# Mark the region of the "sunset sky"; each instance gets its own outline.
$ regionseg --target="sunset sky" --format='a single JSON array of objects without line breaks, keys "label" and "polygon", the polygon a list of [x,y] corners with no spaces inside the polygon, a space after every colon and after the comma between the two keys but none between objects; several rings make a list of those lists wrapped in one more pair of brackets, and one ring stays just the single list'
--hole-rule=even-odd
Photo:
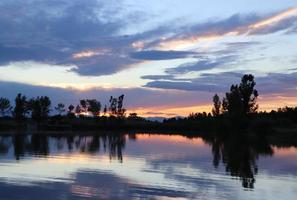
[{"label": "sunset sky", "polygon": [[222,97],[232,84],[239,82],[242,75],[246,73],[254,73],[257,83],[256,88],[260,93],[259,102],[261,110],[269,110],[284,106],[297,106],[297,0],[271,0],[267,1],[251,0],[207,0],[107,0],[9,0],[0,2],[0,96],[7,97],[12,100],[20,92],[30,97],[47,94],[52,100],[53,106],[58,103],[75,104],[82,98],[97,98],[105,105],[110,95],[117,96],[125,94],[124,106],[131,112],[137,112],[141,115],[170,117],[178,115],[184,116],[192,112],[209,111],[212,103],[212,97],[216,92]]}]

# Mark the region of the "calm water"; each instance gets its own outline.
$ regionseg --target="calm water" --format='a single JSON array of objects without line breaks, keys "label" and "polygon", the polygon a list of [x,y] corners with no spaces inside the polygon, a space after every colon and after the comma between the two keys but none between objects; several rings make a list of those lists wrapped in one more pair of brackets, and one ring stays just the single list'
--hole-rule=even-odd
[{"label": "calm water", "polygon": [[42,134],[38,135],[26,135],[0,136],[0,199],[41,199],[45,200],[62,199],[189,199],[297,199],[297,148],[293,147],[285,148],[277,148],[263,140],[250,141],[244,138],[234,140],[213,138],[204,139],[200,138],[189,138],[181,136],[138,134],[129,135],[121,134],[103,134],[92,136],[49,136]]}]

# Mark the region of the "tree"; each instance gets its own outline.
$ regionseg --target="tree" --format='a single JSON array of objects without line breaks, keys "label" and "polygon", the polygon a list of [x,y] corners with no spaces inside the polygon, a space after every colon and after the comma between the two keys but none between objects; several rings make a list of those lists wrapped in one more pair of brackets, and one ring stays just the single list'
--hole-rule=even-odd
[{"label": "tree", "polygon": [[72,104],[68,106],[68,111],[67,116],[70,118],[74,118],[75,117],[74,112],[74,108],[75,108]]},{"label": "tree", "polygon": [[109,106],[110,114],[111,115],[116,115],[118,117],[124,117],[125,115],[126,109],[123,108],[123,105],[124,95],[122,95],[117,98],[116,98],[112,96],[111,96],[109,101],[110,103],[110,108]]},{"label": "tree", "polygon": [[213,98],[214,108],[213,106],[212,112],[213,116],[219,116],[220,114],[221,108],[221,104],[222,104],[218,95],[216,93]]},{"label": "tree", "polygon": [[57,106],[56,108],[55,106],[55,110],[60,114],[58,115],[62,115],[66,110],[65,109],[65,105],[61,103],[60,102]]},{"label": "tree", "polygon": [[124,96],[122,93],[122,95],[118,97],[118,101],[117,112],[117,116],[120,117],[124,117],[125,115],[126,109],[123,108],[123,104]]},{"label": "tree", "polygon": [[47,118],[50,112],[50,108],[51,104],[50,98],[46,96],[42,96],[44,97],[40,97],[41,109],[41,114],[42,118]]},{"label": "tree", "polygon": [[87,111],[93,113],[91,114],[95,117],[98,117],[100,114],[101,107],[101,103],[95,99],[87,99]]},{"label": "tree", "polygon": [[240,85],[232,85],[230,88],[230,92],[227,92],[222,104],[223,110],[229,112],[227,113],[233,116],[245,116],[251,113],[257,112],[258,106],[256,103],[257,97],[258,97],[258,93],[256,89],[254,89],[254,88],[256,84],[254,80],[254,76],[250,74],[247,74],[242,77]]},{"label": "tree", "polygon": [[239,88],[242,100],[243,108],[243,112],[246,114],[257,112],[258,106],[256,103],[256,102],[258,95],[258,91],[255,89],[254,88],[256,84],[256,83],[254,80],[254,76],[250,74],[247,74],[242,77],[242,79]]},{"label": "tree", "polygon": [[226,102],[225,102],[228,113],[229,114],[232,116],[240,116],[245,113],[243,111],[243,106],[240,91],[238,87],[238,85],[232,85],[229,93],[226,93],[226,99],[225,97]]},{"label": "tree", "polygon": [[81,107],[79,106],[81,105],[77,105],[75,109],[75,114],[80,115],[82,111]]},{"label": "tree", "polygon": [[107,106],[105,104],[103,111],[103,115],[105,116],[107,112]]},{"label": "tree", "polygon": [[28,110],[27,109],[27,103],[26,96],[24,96],[20,93],[16,96],[15,101],[15,107],[13,111],[13,115],[16,120],[19,121],[24,120],[25,118],[25,116]]},{"label": "tree", "polygon": [[37,120],[35,121],[40,121],[44,120],[48,117],[50,110],[51,101],[50,101],[49,97],[45,96],[40,96],[42,97],[32,98],[28,103],[28,107],[31,112],[31,115],[32,119]]},{"label": "tree", "polygon": [[128,117],[129,120],[140,121],[145,121],[145,119],[141,117],[139,117],[137,113],[130,113]]},{"label": "tree", "polygon": [[80,101],[80,105],[81,111],[79,112],[85,112],[86,114],[87,110],[87,100],[83,100],[85,99],[81,100]]},{"label": "tree", "polygon": [[223,96],[222,103],[222,113],[224,114],[228,112],[228,101],[225,96],[224,98]]},{"label": "tree", "polygon": [[71,104],[71,105],[68,106],[68,113],[73,113],[73,111],[75,107]]},{"label": "tree", "polygon": [[6,98],[2,98],[1,96],[0,101],[0,112],[2,116],[4,116],[9,113],[11,112],[12,108],[10,104],[10,101]]},{"label": "tree", "polygon": [[112,116],[117,114],[117,105],[118,101],[117,103],[117,98],[115,98],[112,96],[111,96],[109,101],[110,103],[109,109],[110,113],[111,116],[112,114]]}]

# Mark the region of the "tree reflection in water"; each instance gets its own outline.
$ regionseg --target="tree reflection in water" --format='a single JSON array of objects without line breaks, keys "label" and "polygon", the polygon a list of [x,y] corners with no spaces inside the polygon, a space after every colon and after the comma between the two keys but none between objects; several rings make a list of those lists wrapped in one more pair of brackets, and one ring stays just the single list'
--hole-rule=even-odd
[{"label": "tree reflection in water", "polygon": [[[51,136],[44,134],[33,134],[31,135],[17,134],[10,136],[0,136],[0,154],[6,155],[11,147],[13,148],[14,156],[17,161],[26,155],[43,156],[47,156],[51,153],[50,149],[54,149],[59,152],[66,151],[73,152],[71,151],[76,151],[84,153],[89,153],[91,154],[100,152],[101,142],[103,145],[103,150],[109,153],[110,160],[116,159],[121,162],[123,161],[122,151],[125,147],[126,139],[124,134],[112,134],[97,134],[90,136],[78,136],[72,135],[64,136],[59,136],[55,135]],[[54,141],[54,144],[53,144],[49,141]]]},{"label": "tree reflection in water", "polygon": [[[93,154],[97,153],[101,150],[109,154],[110,160],[118,160],[119,162],[123,162],[123,149],[125,148],[126,140],[126,135],[118,133],[102,133],[89,136],[65,135],[52,135],[40,134],[28,135],[18,134],[7,136],[0,136],[0,154],[4,155],[8,153],[10,148],[13,149],[15,159],[18,160],[27,155],[42,156],[47,156],[55,151],[60,152],[77,152]],[[225,133],[224,136],[208,137],[202,138],[205,142],[211,145],[213,157],[213,166],[217,168],[221,162],[224,165],[226,172],[233,177],[237,177],[241,179],[243,188],[254,188],[255,176],[258,171],[257,161],[259,156],[271,156],[273,153],[271,146],[264,137],[250,137],[238,134],[227,137]],[[137,135],[135,134],[128,135],[129,140],[137,140]]]},{"label": "tree reflection in water", "polygon": [[265,137],[259,137],[253,138],[238,134],[237,135],[217,137],[208,138],[203,140],[212,145],[213,161],[213,165],[217,168],[221,162],[224,164],[226,172],[233,177],[237,177],[241,179],[243,188],[254,188],[255,176],[258,172],[257,161],[260,155],[263,156],[273,156],[273,150],[271,146],[268,142]]}]

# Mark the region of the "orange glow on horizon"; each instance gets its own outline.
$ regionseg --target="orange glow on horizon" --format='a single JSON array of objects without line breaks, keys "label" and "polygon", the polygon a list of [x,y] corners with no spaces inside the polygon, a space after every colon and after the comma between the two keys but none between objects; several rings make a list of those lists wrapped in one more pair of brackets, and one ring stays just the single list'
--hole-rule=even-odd
[{"label": "orange glow on horizon", "polygon": [[275,156],[282,156],[280,157],[287,156],[294,156],[294,158],[297,154],[297,148],[293,147],[287,148],[283,148],[273,147],[274,155]]},{"label": "orange glow on horizon", "polygon": [[212,105],[210,104],[206,104],[208,105],[204,105],[190,106],[192,105],[186,106],[177,106],[173,107],[173,106],[168,107],[164,106],[155,107],[141,108],[136,108],[128,109],[129,113],[131,113],[136,112],[139,116],[146,117],[164,117],[168,118],[173,117],[180,116],[184,117],[189,115],[191,113],[204,112],[209,112],[211,111]]},{"label": "orange glow on horizon", "polygon": [[[156,107],[140,108],[136,108],[128,109],[128,113],[131,113],[136,112],[139,116],[146,117],[162,117],[169,118],[178,116],[185,117],[192,113],[204,112],[209,113],[211,112],[213,106],[211,100],[210,100],[209,104],[202,104],[194,106],[193,105],[185,106],[177,105],[174,107],[172,106],[168,107],[164,106]],[[265,111],[269,112],[272,110],[276,110],[283,107],[287,106],[289,107],[293,107],[297,106],[297,97],[289,97],[281,96],[275,97],[277,96],[272,96],[270,97],[263,97],[258,99],[257,103],[259,104],[259,108],[258,111]]]}]

